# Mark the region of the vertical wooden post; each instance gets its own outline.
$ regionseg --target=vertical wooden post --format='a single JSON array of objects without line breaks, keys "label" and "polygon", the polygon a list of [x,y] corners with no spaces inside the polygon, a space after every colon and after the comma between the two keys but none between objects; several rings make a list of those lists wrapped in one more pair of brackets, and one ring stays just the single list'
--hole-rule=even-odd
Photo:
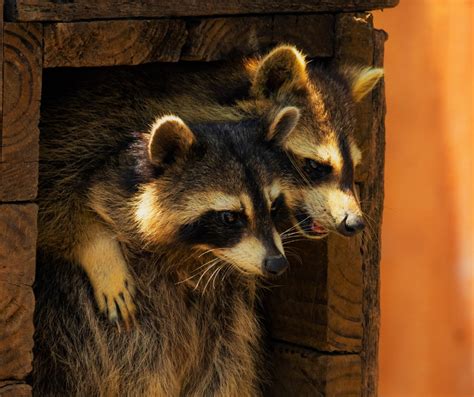
[{"label": "vertical wooden post", "polygon": [[38,127],[41,90],[42,60],[42,25],[37,23],[4,23],[0,17],[1,28],[0,67],[2,71],[0,81],[0,94],[2,98],[0,110],[0,250],[0,396],[31,396],[31,387],[24,382],[31,369],[34,329],[33,324],[34,298],[32,287],[35,271],[37,205],[27,202],[36,198],[38,174],[39,131]]},{"label": "vertical wooden post", "polygon": [[[269,393],[275,396],[294,395],[334,395],[341,392],[352,395],[375,396],[377,392],[377,359],[379,316],[379,288],[380,230],[383,201],[384,128],[383,121],[385,108],[382,83],[357,106],[358,125],[355,138],[364,154],[362,164],[356,172],[356,183],[359,188],[363,209],[370,224],[360,237],[348,239],[331,235],[326,241],[312,242],[300,242],[296,248],[301,254],[302,264],[296,262],[288,276],[280,281],[281,287],[271,290],[267,305],[271,335],[277,342],[273,344],[274,382]],[[343,14],[336,14],[335,25],[334,67],[340,64],[372,65],[381,66],[383,55],[384,32],[374,30],[370,14]]]}]

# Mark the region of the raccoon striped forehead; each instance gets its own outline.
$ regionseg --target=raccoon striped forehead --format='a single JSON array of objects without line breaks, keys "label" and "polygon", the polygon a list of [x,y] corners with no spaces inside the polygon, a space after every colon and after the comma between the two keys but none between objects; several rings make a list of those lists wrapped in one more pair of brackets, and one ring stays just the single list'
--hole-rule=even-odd
[{"label": "raccoon striped forehead", "polygon": [[304,136],[295,134],[295,136],[291,138],[287,145],[287,150],[301,159],[312,159],[319,162],[330,165],[337,171],[343,170],[342,169],[344,161],[343,155],[338,141],[333,137],[317,144],[308,144],[308,142]]}]

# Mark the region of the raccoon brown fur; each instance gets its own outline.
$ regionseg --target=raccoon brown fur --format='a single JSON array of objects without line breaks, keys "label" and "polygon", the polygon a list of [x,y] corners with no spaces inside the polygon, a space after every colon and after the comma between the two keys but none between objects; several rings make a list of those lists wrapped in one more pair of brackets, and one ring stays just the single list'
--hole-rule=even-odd
[{"label": "raccoon brown fur", "polygon": [[[110,94],[88,90],[88,94],[46,98],[43,106],[40,196],[40,261],[38,266],[35,358],[33,375],[35,395],[131,395],[181,395],[252,396],[258,394],[258,385],[263,376],[258,364],[260,331],[254,309],[256,277],[265,272],[278,273],[286,264],[280,239],[273,224],[273,213],[282,195],[279,168],[280,160],[272,144],[291,131],[299,114],[292,108],[283,108],[270,123],[262,119],[204,123],[188,126],[177,117],[160,117],[152,124],[156,114],[139,100],[117,98],[118,89]],[[84,254],[92,257],[105,282],[118,287],[113,303],[104,297],[108,319],[127,316],[133,292],[138,312],[136,323],[128,332],[120,333],[97,314],[91,292],[98,301],[97,290],[89,290],[75,263],[74,248],[85,244]],[[117,280],[122,270],[111,263],[116,254],[125,259],[127,278]],[[112,317],[108,303],[115,305],[116,312]],[[93,276],[83,267],[94,288]],[[151,129],[151,133],[132,133]]]},{"label": "raccoon brown fur", "polygon": [[[359,154],[351,142],[354,102],[369,92],[382,74],[372,71],[369,79],[364,71],[346,72],[328,78],[324,72],[308,70],[302,55],[292,47],[281,47],[262,58],[249,62],[246,69],[240,65],[194,74],[184,69],[177,80],[172,79],[179,69],[173,65],[171,72],[164,66],[159,72],[153,67],[137,74],[126,69],[104,84],[93,84],[78,91],[87,94],[46,110],[41,131],[49,132],[49,142],[43,140],[40,197],[40,245],[46,253],[54,252],[67,259],[75,260],[68,248],[75,245],[78,234],[74,228],[78,223],[70,219],[71,214],[80,214],[80,223],[98,215],[107,223],[113,221],[99,204],[92,208],[82,206],[91,178],[96,169],[108,164],[119,148],[127,147],[130,130],[145,131],[156,116],[178,112],[185,122],[240,121],[250,116],[276,123],[282,109],[297,106],[302,112],[296,130],[280,143],[295,165],[281,184],[295,223],[307,236],[322,237],[330,230],[353,234],[347,224],[348,212],[354,212],[353,219],[360,219],[360,211],[353,190],[352,170]],[[121,394],[138,395],[144,390],[153,395],[192,395],[193,391],[205,391],[213,395],[255,395],[257,381],[261,376],[256,364],[258,356],[258,328],[253,315],[254,283],[241,282],[242,275],[234,272],[227,277],[236,288],[236,296],[222,295],[237,303],[234,308],[243,307],[243,311],[232,311],[235,322],[248,325],[233,334],[237,348],[230,350],[226,342],[217,356],[210,350],[203,350],[197,367],[194,353],[188,370],[180,355],[173,366],[168,359],[181,348],[171,343],[166,351],[161,350],[159,341],[150,342],[154,329],[165,329],[166,316],[149,315],[156,323],[139,323],[131,332],[143,336],[118,338],[110,326],[94,315],[94,306],[83,280],[82,284],[63,266],[57,273],[56,288],[70,277],[76,291],[71,297],[69,308],[82,307],[77,318],[85,335],[79,332],[69,332],[69,324],[60,329],[66,333],[51,332],[60,324],[67,324],[70,313],[62,308],[56,311],[56,321],[50,320],[54,311],[48,311],[55,291],[38,288],[45,300],[37,315],[39,348],[35,363],[36,390],[50,396],[62,389],[57,383],[47,387],[47,374],[40,371],[43,363],[58,369],[58,376],[67,379],[65,387],[70,394],[78,390],[86,394],[115,395],[118,378],[142,371],[144,377],[121,385]],[[164,282],[153,267],[147,272],[155,257],[136,253],[136,245],[127,255],[131,280],[136,282],[123,300],[128,303],[117,312],[134,313],[133,295],[137,293],[139,320],[147,317],[141,312],[160,313],[163,308],[157,298],[161,291],[157,286],[150,287],[151,280],[160,279],[169,289],[172,285],[169,279]],[[216,303],[229,318],[229,305],[218,301],[223,296],[211,294],[192,312],[205,334],[196,335],[192,319],[186,318],[189,329],[185,334],[200,344],[206,339],[208,323],[216,316],[200,317],[196,314]],[[123,293],[124,279],[113,280],[116,273],[105,267],[104,280],[115,295]],[[137,359],[145,347],[138,344],[139,337],[166,362],[160,364],[153,353],[150,361]],[[121,250],[132,246],[130,229],[116,236],[122,245]],[[177,332],[180,322],[169,327],[170,339],[181,345]],[[65,260],[56,257],[43,261],[45,269],[57,269],[55,264]],[[82,182],[71,189],[71,179],[58,178],[58,171]],[[216,362],[225,361],[218,369],[204,364],[211,356]],[[180,282],[190,275],[179,271],[171,281]],[[212,374],[194,381],[193,371]],[[90,370],[98,380],[89,383],[84,375]],[[163,295],[183,297],[173,288],[170,294],[164,288]],[[172,265],[177,261],[160,258],[160,263]],[[58,347],[53,354],[47,354],[48,346]],[[246,356],[232,365],[232,357]],[[116,196],[118,210],[124,197]],[[133,359],[144,365],[132,368]],[[184,306],[171,313],[186,312]],[[84,135],[84,127],[94,134]],[[80,344],[82,336],[88,343]],[[93,102],[95,109],[86,105]],[[107,200],[113,210],[113,201]],[[142,297],[151,297],[149,303]],[[74,351],[80,352],[74,360]]]}]

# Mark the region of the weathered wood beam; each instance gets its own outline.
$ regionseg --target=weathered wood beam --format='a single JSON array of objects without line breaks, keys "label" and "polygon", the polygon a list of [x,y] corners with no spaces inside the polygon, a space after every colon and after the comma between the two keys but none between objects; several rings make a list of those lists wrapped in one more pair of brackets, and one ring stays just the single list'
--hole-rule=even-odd
[{"label": "weathered wood beam", "polygon": [[0,178],[0,201],[25,201],[35,199],[37,191],[39,143],[39,131],[38,127],[41,95],[43,29],[41,24],[35,23],[5,23],[3,31],[3,111],[1,135]]},{"label": "weathered wood beam", "polygon": [[[362,297],[363,319],[362,323],[363,327],[362,349],[360,354],[362,361],[362,388],[364,397],[377,396],[378,368],[378,348],[380,317],[379,287],[380,279],[380,246],[383,202],[385,131],[384,123],[385,109],[384,87],[383,82],[378,85],[374,91],[358,104],[357,114],[358,118],[358,129],[355,137],[364,155],[364,162],[356,174],[360,189],[360,197],[368,225],[362,236],[362,244],[360,248],[362,259],[363,293]],[[372,17],[370,14],[342,14],[337,16],[336,23],[335,63],[353,63],[365,65],[383,66],[383,54],[384,42],[387,37],[385,32],[373,29]]]},{"label": "weathered wood beam", "polygon": [[358,396],[362,394],[361,371],[361,361],[359,355],[355,354],[333,355],[321,353],[283,343],[274,343],[271,348],[271,384],[265,394],[267,396],[277,397],[296,396],[335,396],[339,395],[350,396]]},{"label": "weathered wood beam", "polygon": [[16,381],[24,380],[31,370],[33,339],[33,321],[34,299],[32,287],[35,273],[36,239],[37,231],[36,227],[37,209],[36,204],[2,204],[0,208],[0,395],[9,395],[6,390],[24,390],[23,386],[16,385]]},{"label": "weathered wood beam", "polygon": [[348,239],[332,235],[327,240],[312,242],[306,241],[293,245],[292,251],[296,252],[300,258],[292,262],[291,270],[288,275],[279,279],[278,286],[273,287],[268,294],[266,312],[268,316],[271,336],[275,339],[313,348],[323,352],[334,352],[359,353],[362,346],[362,262],[360,251],[360,240],[356,238]]},{"label": "weathered wood beam", "polygon": [[70,67],[132,65],[162,61],[168,62],[187,61],[214,61],[249,55],[266,49],[280,42],[292,43],[311,56],[331,56],[333,52],[333,37],[334,17],[330,15],[308,15],[300,16],[289,15],[272,17],[255,17],[217,18],[186,20],[133,20],[60,23],[44,24],[44,67]]},{"label": "weathered wood beam", "polygon": [[131,0],[104,0],[98,1],[82,0],[68,1],[46,0],[6,0],[6,13],[9,21],[72,21],[102,19],[175,17],[186,16],[203,16],[257,14],[300,13],[364,11],[392,7],[398,4],[399,0],[351,0],[341,2],[340,0],[216,0],[197,1],[193,0],[143,0],[138,2]]}]

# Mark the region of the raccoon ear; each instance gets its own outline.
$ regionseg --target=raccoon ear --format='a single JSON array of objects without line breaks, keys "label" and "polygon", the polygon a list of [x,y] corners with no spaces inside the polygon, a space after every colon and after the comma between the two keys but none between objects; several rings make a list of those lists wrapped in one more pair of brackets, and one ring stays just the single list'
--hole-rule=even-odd
[{"label": "raccoon ear", "polygon": [[361,101],[369,92],[371,92],[380,79],[384,76],[384,70],[381,68],[365,67],[363,68],[354,68],[346,69],[343,73],[345,74],[349,81],[351,92],[353,99],[357,102]]},{"label": "raccoon ear", "polygon": [[260,62],[256,62],[254,66],[254,75],[251,88],[251,94],[258,99],[265,99],[273,97],[277,97],[297,90],[305,87],[308,77],[304,55],[292,46],[279,46],[266,55]]},{"label": "raccoon ear", "polygon": [[189,128],[179,117],[173,116],[164,116],[155,121],[151,128],[151,135],[148,147],[148,152],[150,160],[153,164],[161,166],[172,163],[179,157],[184,156],[197,139],[194,134]]},{"label": "raccoon ear", "polygon": [[274,118],[269,127],[266,137],[268,141],[274,141],[279,145],[283,145],[286,140],[296,126],[300,118],[300,112],[298,108],[289,106],[280,110]]}]

